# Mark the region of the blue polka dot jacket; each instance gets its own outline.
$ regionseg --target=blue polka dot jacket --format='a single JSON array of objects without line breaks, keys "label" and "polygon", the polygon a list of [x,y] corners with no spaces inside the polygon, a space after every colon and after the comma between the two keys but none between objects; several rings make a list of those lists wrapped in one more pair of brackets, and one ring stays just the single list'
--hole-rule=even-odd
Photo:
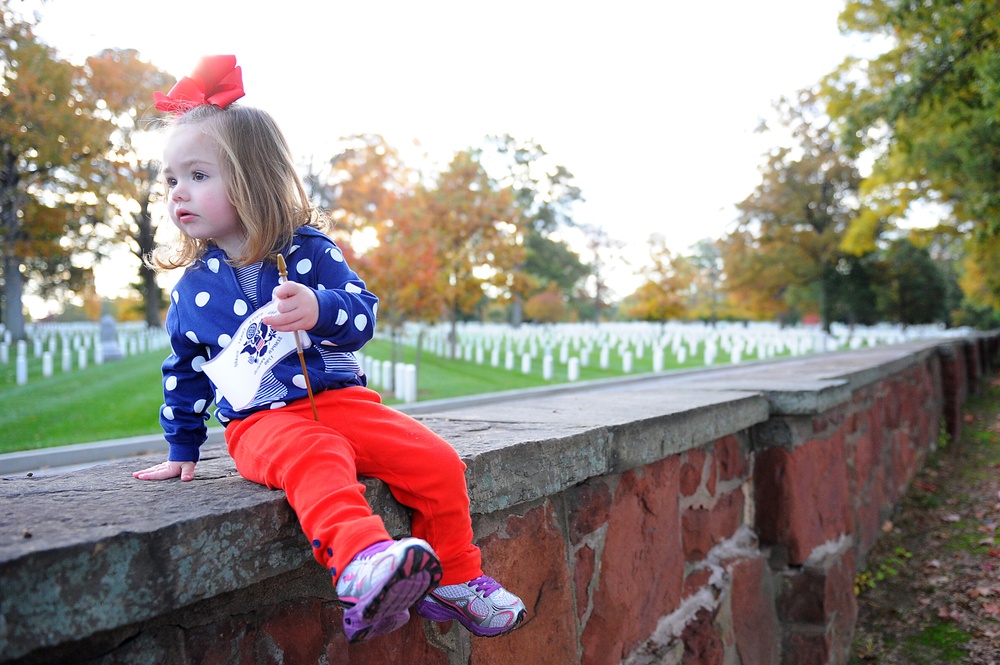
[{"label": "blue polka dot jacket", "polygon": [[[164,400],[159,417],[169,446],[169,461],[198,461],[200,447],[207,437],[206,421],[210,418],[209,407],[215,401],[215,417],[223,423],[309,396],[301,379],[301,363],[296,353],[286,357],[267,372],[251,404],[236,412],[202,369],[203,364],[220,353],[245,319],[252,313],[252,307],[223,251],[213,247],[187,269],[171,293],[171,301],[166,320],[172,352],[162,365]],[[378,301],[344,259],[342,252],[330,238],[312,227],[301,227],[285,252],[289,280],[305,284],[315,291],[319,305],[319,321],[308,334],[313,344],[304,351],[311,387],[315,391],[368,384],[354,353],[373,337]],[[257,279],[256,303],[267,304],[280,279],[275,264],[265,262]]]}]

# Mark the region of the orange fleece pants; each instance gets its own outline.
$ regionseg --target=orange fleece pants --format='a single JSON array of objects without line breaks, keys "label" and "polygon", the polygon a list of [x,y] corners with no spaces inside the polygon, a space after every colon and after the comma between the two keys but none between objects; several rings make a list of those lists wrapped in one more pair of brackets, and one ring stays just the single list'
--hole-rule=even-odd
[{"label": "orange fleece pants", "polygon": [[464,465],[452,445],[412,418],[382,404],[378,393],[362,386],[320,392],[315,396],[319,422],[314,419],[309,399],[298,400],[278,409],[258,412],[228,424],[225,435],[229,451],[242,477],[273,489],[283,489],[313,547],[315,558],[331,572],[334,582],[356,554],[373,543],[390,538],[381,518],[374,514],[364,495],[365,486],[358,481],[359,474],[385,481],[396,500],[413,510],[411,534],[430,543],[443,565],[442,585],[463,583],[482,575],[480,550],[474,543]]}]

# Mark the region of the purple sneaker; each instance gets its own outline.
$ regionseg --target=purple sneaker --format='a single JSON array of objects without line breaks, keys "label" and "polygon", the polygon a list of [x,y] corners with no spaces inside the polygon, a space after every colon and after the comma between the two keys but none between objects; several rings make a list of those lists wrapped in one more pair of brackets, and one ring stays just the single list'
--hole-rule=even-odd
[{"label": "purple sneaker", "polygon": [[511,631],[519,625],[526,615],[526,610],[522,601],[490,577],[484,575],[465,583],[438,587],[426,595],[417,605],[418,614],[425,619],[438,622],[457,620],[474,635],[484,637],[498,636]]},{"label": "purple sneaker", "polygon": [[377,542],[358,553],[345,568],[336,585],[336,593],[341,604],[345,606],[343,622],[346,635],[351,643],[360,642],[393,631],[405,624],[409,618],[409,608],[440,581],[442,573],[440,562],[428,543],[418,538],[405,538],[397,541],[389,540]]}]

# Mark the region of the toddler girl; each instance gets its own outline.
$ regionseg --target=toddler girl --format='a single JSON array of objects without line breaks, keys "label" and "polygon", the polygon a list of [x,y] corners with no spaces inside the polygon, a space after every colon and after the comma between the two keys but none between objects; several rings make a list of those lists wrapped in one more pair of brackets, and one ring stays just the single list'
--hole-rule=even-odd
[{"label": "toddler girl", "polygon": [[[366,388],[367,380],[354,354],[372,337],[378,302],[323,230],[323,218],[309,201],[282,133],[266,112],[232,103],[243,96],[241,71],[232,55],[204,58],[194,74],[179,81],[168,94],[155,93],[156,108],[172,115],[162,166],[169,216],[182,233],[177,246],[159,248],[151,258],[157,269],[186,268],[172,293],[166,321],[172,352],[162,365],[164,401],[159,417],[169,446],[168,461],[132,474],[140,480],[193,479],[213,400],[216,418],[225,425],[226,446],[243,478],[285,491],[318,560],[331,573],[344,613],[344,630],[352,643],[394,630],[407,622],[413,605],[421,616],[434,621],[457,620],[476,636],[496,636],[514,629],[526,615],[522,601],[484,573],[473,535],[463,463],[448,443],[413,419],[380,403],[379,394]],[[386,481],[394,497],[413,510],[412,536],[394,541],[366,502],[358,474]],[[278,256],[290,266],[288,280],[278,273]]]}]

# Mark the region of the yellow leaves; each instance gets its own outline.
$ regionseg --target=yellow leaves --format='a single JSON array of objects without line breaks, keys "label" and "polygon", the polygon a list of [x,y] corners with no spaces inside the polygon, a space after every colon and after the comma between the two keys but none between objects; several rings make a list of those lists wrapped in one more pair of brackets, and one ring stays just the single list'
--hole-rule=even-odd
[{"label": "yellow leaves", "polygon": [[862,256],[875,250],[878,231],[881,219],[877,213],[870,208],[864,208],[859,214],[849,225],[839,246],[844,252],[858,256]]}]

